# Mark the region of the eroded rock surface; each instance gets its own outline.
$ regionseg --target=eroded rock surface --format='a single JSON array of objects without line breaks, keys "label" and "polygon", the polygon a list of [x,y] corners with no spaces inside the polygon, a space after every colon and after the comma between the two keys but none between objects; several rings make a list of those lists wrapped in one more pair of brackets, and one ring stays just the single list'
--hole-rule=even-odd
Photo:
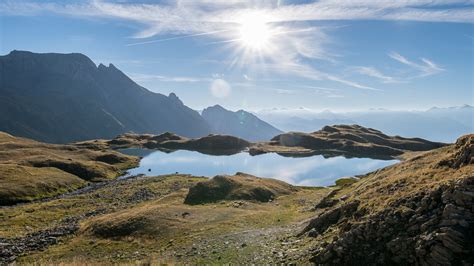
[{"label": "eroded rock surface", "polygon": [[474,181],[472,153],[473,144],[471,135],[462,137],[453,145],[411,159],[407,161],[368,175],[357,182],[333,195],[329,195],[328,201],[344,193],[344,201],[336,201],[336,205],[330,205],[308,223],[302,233],[317,240],[310,260],[316,264],[329,265],[377,265],[471,265],[474,261]]}]

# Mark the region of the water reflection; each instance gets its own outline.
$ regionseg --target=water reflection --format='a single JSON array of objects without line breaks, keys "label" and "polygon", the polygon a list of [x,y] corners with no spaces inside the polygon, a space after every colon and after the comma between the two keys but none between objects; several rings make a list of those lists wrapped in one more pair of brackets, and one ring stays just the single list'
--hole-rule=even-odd
[{"label": "water reflection", "polygon": [[284,157],[274,153],[264,154],[256,156],[252,156],[245,152],[224,156],[217,156],[204,154],[192,151],[180,150],[169,153],[159,151],[143,149],[126,149],[120,151],[124,153],[143,157],[138,168],[130,169],[129,174],[134,175],[138,174],[153,175],[158,175],[174,173],[190,174],[198,176],[206,176],[210,177],[220,174],[234,174],[237,172],[243,172],[262,177],[270,177],[282,180],[294,185],[325,186],[334,184],[334,181],[342,177],[358,175],[366,173],[398,162],[397,160],[379,160],[364,158],[345,158],[341,156],[328,158],[318,155],[310,157]]}]

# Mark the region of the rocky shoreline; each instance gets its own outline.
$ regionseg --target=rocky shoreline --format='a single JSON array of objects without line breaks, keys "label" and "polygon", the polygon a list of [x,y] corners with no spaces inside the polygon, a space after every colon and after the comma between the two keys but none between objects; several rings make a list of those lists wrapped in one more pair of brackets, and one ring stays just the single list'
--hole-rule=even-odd
[{"label": "rocky shoreline", "polygon": [[395,159],[407,152],[432,150],[447,145],[443,143],[432,142],[418,138],[404,138],[397,136],[388,136],[377,130],[355,125],[336,125],[325,127],[319,131],[311,133],[291,132],[278,135],[268,142],[250,142],[233,136],[221,135],[210,135],[199,138],[190,139],[168,132],[159,135],[141,134],[122,134],[111,140],[98,140],[75,143],[79,146],[96,149],[147,148],[161,150],[166,152],[176,150],[186,150],[197,151],[205,154],[222,155],[228,155],[245,151],[254,156],[267,153],[276,153],[282,156],[295,157],[307,157],[317,155],[328,157],[343,156],[349,158],[355,157],[388,160]]}]

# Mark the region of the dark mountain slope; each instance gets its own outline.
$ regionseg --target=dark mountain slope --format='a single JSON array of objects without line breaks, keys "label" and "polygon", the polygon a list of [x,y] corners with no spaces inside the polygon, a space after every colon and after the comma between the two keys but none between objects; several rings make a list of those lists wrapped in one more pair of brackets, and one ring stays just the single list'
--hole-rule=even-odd
[{"label": "dark mountain slope", "polygon": [[277,135],[283,132],[248,112],[241,110],[234,112],[228,110],[218,105],[217,105],[203,109],[202,116],[211,126],[213,133],[220,134],[226,134],[240,137],[250,141],[260,141],[269,140],[276,135]]},{"label": "dark mountain slope", "polygon": [[111,64],[107,67],[101,64],[97,67],[89,58],[81,54],[39,54],[21,51],[14,51],[5,56],[0,56],[0,130],[16,135],[43,141],[60,143],[95,138],[110,138],[122,133],[132,131],[138,133],[159,133],[171,131],[184,136],[194,137],[208,134],[210,130],[207,124],[197,112],[187,107],[172,93],[169,97],[151,92],[140,86]]}]

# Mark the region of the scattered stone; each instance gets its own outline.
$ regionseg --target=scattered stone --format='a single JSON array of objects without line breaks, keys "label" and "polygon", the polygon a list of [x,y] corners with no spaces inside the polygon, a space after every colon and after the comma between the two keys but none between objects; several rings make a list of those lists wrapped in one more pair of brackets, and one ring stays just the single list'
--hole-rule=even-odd
[{"label": "scattered stone", "polygon": [[[354,207],[341,206],[333,210],[325,212],[311,222],[305,230],[309,236],[316,237],[330,226],[339,223],[342,232],[327,245],[321,245],[320,249],[314,251],[312,262],[319,264],[351,264],[364,265],[379,264],[389,265],[393,264],[408,265],[416,264],[423,265],[472,265],[473,260],[472,253],[474,246],[474,208],[474,200],[470,196],[474,191],[474,176],[470,176],[447,185],[443,185],[437,189],[429,192],[420,192],[407,198],[402,198],[392,204],[384,210],[368,217],[361,222],[351,224],[346,219],[350,213],[354,213]],[[411,208],[400,208],[400,206],[411,206]]]},{"label": "scattered stone", "polygon": [[139,203],[141,202],[150,200],[155,198],[156,196],[155,192],[153,192],[150,188],[144,187],[146,188],[141,188],[134,193],[128,200],[128,202],[133,203]]}]

